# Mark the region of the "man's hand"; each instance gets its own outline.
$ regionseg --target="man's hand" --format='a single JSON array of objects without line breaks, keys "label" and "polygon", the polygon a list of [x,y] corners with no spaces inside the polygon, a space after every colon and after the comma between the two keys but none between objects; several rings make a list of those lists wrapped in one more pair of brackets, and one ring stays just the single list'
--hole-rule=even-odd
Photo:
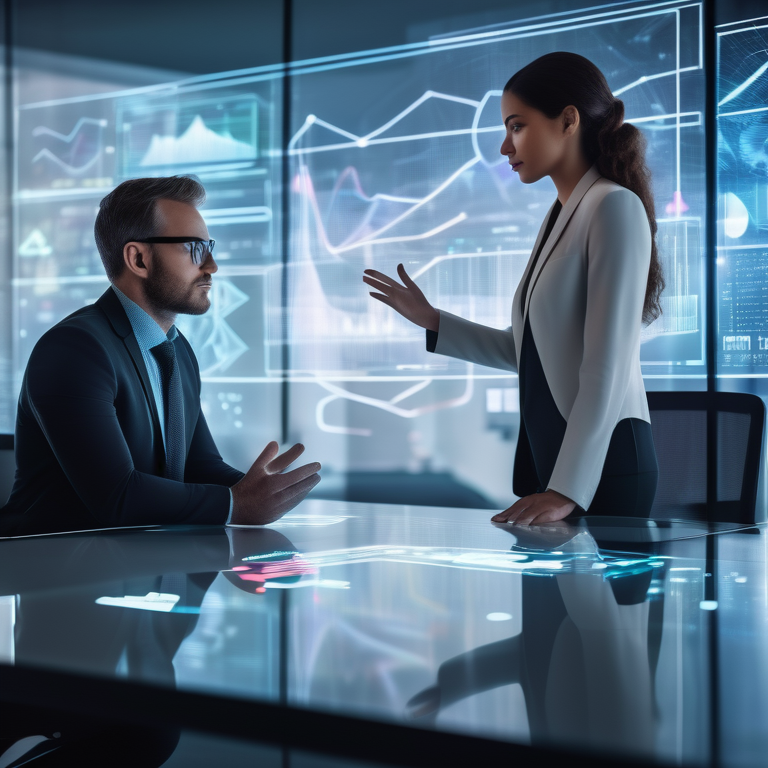
[{"label": "man's hand", "polygon": [[269,443],[242,479],[231,488],[233,499],[233,510],[231,523],[242,525],[263,525],[273,522],[302,501],[309,492],[320,480],[318,473],[321,467],[320,463],[311,463],[283,473],[304,451],[304,445],[297,444],[278,456],[279,446],[275,441]]},{"label": "man's hand", "polygon": [[398,274],[404,285],[400,285],[396,280],[373,269],[364,270],[363,282],[376,289],[379,293],[370,292],[371,296],[392,308],[408,320],[420,327],[437,332],[439,328],[439,312],[429,303],[420,289],[406,272],[402,264],[397,267]]},{"label": "man's hand", "polygon": [[562,520],[570,514],[576,507],[576,503],[556,491],[549,490],[545,492],[527,496],[520,499],[508,509],[491,518],[492,522],[499,523],[512,523],[523,525],[540,524]]}]

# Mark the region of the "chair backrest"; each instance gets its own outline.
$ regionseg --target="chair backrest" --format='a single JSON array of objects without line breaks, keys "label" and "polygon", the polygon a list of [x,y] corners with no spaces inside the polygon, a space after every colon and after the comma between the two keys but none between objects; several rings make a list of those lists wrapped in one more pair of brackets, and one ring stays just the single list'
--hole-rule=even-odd
[{"label": "chair backrest", "polygon": [[14,434],[0,434],[0,508],[7,502],[14,481],[15,471],[14,438]]},{"label": "chair backrest", "polygon": [[658,519],[687,519],[747,523],[755,522],[757,491],[762,449],[766,407],[759,396],[746,393],[714,392],[648,392],[652,428],[659,466],[659,482],[651,517]]}]

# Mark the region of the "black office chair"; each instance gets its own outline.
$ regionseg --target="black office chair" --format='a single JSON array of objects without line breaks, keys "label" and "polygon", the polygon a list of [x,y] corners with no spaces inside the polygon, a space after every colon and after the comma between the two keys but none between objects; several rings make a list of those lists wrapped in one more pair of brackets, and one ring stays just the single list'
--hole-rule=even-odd
[{"label": "black office chair", "polygon": [[15,469],[14,442],[14,434],[0,434],[0,508],[7,502],[14,481]]},{"label": "black office chair", "polygon": [[690,519],[720,522],[755,523],[758,481],[761,459],[765,417],[765,407],[760,397],[749,393],[709,392],[648,392],[648,398],[654,439],[659,465],[659,484],[650,517],[656,519]]}]

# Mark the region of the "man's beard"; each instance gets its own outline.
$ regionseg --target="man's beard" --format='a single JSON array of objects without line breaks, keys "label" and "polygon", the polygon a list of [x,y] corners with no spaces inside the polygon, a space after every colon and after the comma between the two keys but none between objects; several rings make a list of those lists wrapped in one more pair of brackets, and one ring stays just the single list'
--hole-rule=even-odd
[{"label": "man's beard", "polygon": [[191,285],[181,285],[171,279],[165,271],[161,260],[154,258],[152,272],[145,284],[145,296],[154,309],[162,313],[173,314],[201,315],[209,310],[211,303],[207,293],[200,288],[201,284],[210,283],[210,276],[202,276]]}]

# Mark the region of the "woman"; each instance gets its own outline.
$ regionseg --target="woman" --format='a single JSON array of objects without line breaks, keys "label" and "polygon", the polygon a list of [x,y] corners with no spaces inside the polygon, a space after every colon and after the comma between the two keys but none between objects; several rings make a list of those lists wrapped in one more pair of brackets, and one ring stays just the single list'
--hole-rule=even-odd
[{"label": "woman", "polygon": [[558,196],[546,218],[512,304],[512,326],[502,331],[473,323],[433,308],[400,264],[397,270],[403,284],[375,270],[365,270],[364,282],[378,291],[370,294],[426,330],[428,350],[520,374],[521,425],[514,470],[514,492],[521,498],[492,521],[540,524],[583,513],[648,517],[659,476],[640,364],[641,324],[651,322],[661,313],[659,298],[664,285],[655,242],[656,226],[649,174],[644,158],[644,139],[635,127],[623,122],[624,103],[614,98],[602,73],[584,57],[564,52],[545,55],[518,71],[506,85],[500,102],[506,134],[500,150],[524,184],[551,177]]}]

